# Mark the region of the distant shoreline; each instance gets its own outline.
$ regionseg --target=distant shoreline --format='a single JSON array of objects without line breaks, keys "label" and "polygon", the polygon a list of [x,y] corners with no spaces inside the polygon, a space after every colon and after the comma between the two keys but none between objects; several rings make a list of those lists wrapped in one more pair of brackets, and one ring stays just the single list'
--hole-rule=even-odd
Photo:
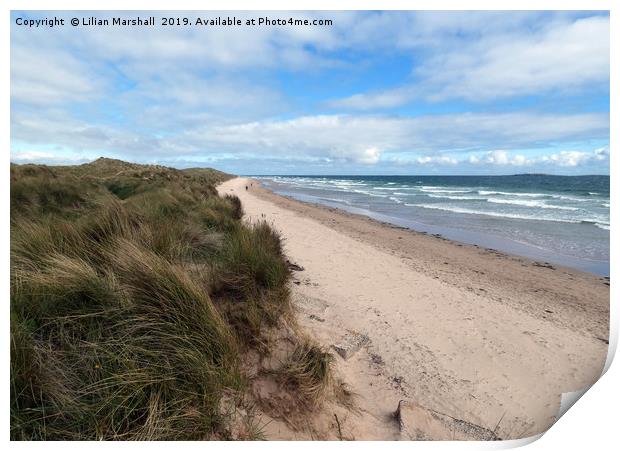
[{"label": "distant shoreline", "polygon": [[378,212],[371,207],[366,208],[353,204],[342,202],[329,201],[328,198],[335,196],[321,193],[321,191],[305,193],[293,187],[289,188],[285,185],[276,184],[267,186],[259,179],[263,188],[285,197],[320,207],[335,208],[339,211],[349,214],[364,216],[380,222],[406,228],[417,232],[438,235],[459,243],[495,249],[513,255],[536,261],[569,267],[581,271],[599,276],[610,276],[610,260],[594,259],[579,255],[570,255],[513,238],[508,236],[460,227],[458,217],[441,225],[419,219],[415,217],[407,217],[395,211],[394,214]]}]

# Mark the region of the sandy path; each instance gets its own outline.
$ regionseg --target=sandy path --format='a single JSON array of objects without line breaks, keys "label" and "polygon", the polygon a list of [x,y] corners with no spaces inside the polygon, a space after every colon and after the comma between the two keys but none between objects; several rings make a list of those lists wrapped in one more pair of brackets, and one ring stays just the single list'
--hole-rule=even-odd
[{"label": "sandy path", "polygon": [[[609,295],[608,288],[596,278],[569,271],[554,271],[523,264],[524,260],[504,256],[498,266],[498,255],[417,234],[406,234],[376,223],[364,239],[345,228],[324,225],[342,220],[332,211],[333,218],[314,219],[274,199],[273,194],[263,192],[255,181],[248,191],[249,180],[237,178],[220,185],[220,192],[234,193],[240,197],[249,220],[267,219],[283,234],[287,256],[306,270],[297,273],[293,293],[301,324],[324,345],[336,344],[349,329],[369,335],[372,344],[347,361],[338,358],[338,369],[360,397],[363,418],[348,425],[354,438],[397,438],[391,415],[400,399],[412,399],[429,408],[493,429],[503,416],[498,432],[504,438],[529,436],[545,430],[553,423],[559,407],[560,395],[590,385],[599,377],[606,357]],[[403,243],[400,249],[389,249],[388,233],[400,233]],[[536,283],[544,284],[545,292],[527,302]],[[454,259],[462,257],[464,261],[436,261],[441,252]],[[526,278],[525,265],[539,277],[519,280],[519,274]],[[570,280],[576,289],[566,290],[566,280]],[[493,276],[480,279],[476,275],[487,272]],[[416,251],[406,252],[407,246],[414,246]],[[550,313],[540,312],[543,304]],[[566,299],[576,293],[579,299]],[[471,267],[480,268],[470,274]]]}]

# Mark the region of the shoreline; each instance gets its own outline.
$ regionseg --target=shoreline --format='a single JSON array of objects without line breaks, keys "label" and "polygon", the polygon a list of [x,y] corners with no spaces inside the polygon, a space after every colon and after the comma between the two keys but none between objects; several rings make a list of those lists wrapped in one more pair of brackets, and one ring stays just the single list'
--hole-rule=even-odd
[{"label": "shoreline", "polygon": [[[610,276],[610,262],[606,260],[600,260],[584,258],[564,254],[532,244],[493,234],[485,234],[478,231],[460,228],[455,228],[450,225],[429,224],[411,219],[388,215],[356,206],[339,204],[335,202],[325,201],[321,202],[308,195],[296,194],[282,190],[275,190],[258,180],[262,188],[276,195],[321,208],[325,207],[356,216],[368,217],[380,223],[393,225],[414,231],[442,237],[454,242],[486,248],[495,248],[503,253],[521,257],[525,259],[561,266],[602,277]],[[459,218],[453,218],[456,222]]]},{"label": "shoreline", "polygon": [[[287,255],[305,270],[294,273],[292,293],[300,325],[327,348],[341,341],[347,329],[367,335],[371,343],[347,360],[337,357],[337,368],[360,398],[361,417],[352,416],[342,424],[356,439],[395,439],[398,435],[391,416],[400,398],[412,400],[434,410],[494,430],[504,439],[530,436],[546,430],[556,419],[562,393],[592,385],[599,377],[607,355],[609,322],[609,279],[563,267],[546,265],[524,258],[415,231],[325,206],[308,204],[273,193],[254,180],[237,178],[220,185],[219,191],[239,195],[248,220],[267,220],[282,234]],[[282,430],[270,432],[282,437]]]}]

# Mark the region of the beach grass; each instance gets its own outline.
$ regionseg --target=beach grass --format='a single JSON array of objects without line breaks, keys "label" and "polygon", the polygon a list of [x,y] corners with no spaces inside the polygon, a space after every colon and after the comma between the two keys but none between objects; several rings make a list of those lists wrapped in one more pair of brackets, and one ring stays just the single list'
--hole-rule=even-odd
[{"label": "beach grass", "polygon": [[277,372],[283,384],[288,385],[300,395],[300,400],[311,406],[317,406],[320,402],[324,400],[329,388],[333,388],[333,378],[331,368],[335,356],[311,341],[305,340],[299,342],[292,351]]},{"label": "beach grass", "polygon": [[[279,235],[266,223],[244,224],[242,206],[237,196],[218,196],[215,185],[230,176],[213,170],[199,169],[180,170],[102,159],[78,166],[11,165],[11,439],[21,440],[189,440],[230,437],[228,415],[221,413],[222,398],[243,398],[248,382],[241,369],[240,358],[247,349],[261,349],[263,329],[276,326],[291,308],[288,288],[289,272]],[[287,367],[288,378],[307,399],[317,399],[329,376],[330,356],[309,343],[294,352]]]}]

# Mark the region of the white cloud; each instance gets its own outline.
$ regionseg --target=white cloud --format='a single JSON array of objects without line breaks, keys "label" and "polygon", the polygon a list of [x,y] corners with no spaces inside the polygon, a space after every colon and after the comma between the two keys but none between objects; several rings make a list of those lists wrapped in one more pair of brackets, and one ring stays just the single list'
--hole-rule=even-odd
[{"label": "white cloud", "polygon": [[380,158],[380,150],[375,147],[366,148],[358,158],[361,163],[370,164],[374,164],[378,162]]},{"label": "white cloud", "polygon": [[609,146],[605,146],[594,150],[594,158],[599,161],[603,161],[609,159]]},{"label": "white cloud", "polygon": [[594,158],[596,154],[578,151],[561,151],[561,152],[547,156],[543,156],[540,161],[546,162],[550,162],[555,164],[561,167],[575,167],[585,163],[589,161]]},{"label": "white cloud", "polygon": [[523,34],[519,36],[507,36],[494,42],[482,41],[471,49],[467,55],[451,53],[433,58],[419,73],[427,78],[427,83],[436,87],[432,96],[437,99],[458,97],[475,100],[539,93],[554,90],[579,89],[594,83],[602,84],[609,80],[609,52],[610,46],[609,19],[605,17],[590,17],[567,24],[563,23],[552,26],[538,34]]},{"label": "white cloud", "polygon": [[504,165],[509,164],[508,152],[504,150],[496,150],[487,153],[485,160],[488,163],[493,164]]},{"label": "white cloud", "polygon": [[606,161],[609,157],[608,147],[605,147],[591,151],[563,151],[535,157],[528,158],[521,154],[513,154],[505,150],[496,150],[487,152],[481,157],[472,155],[465,161],[472,165],[511,166],[518,167],[540,165],[554,166],[562,168],[573,168],[596,162]]},{"label": "white cloud", "polygon": [[513,161],[513,164],[517,166],[521,166],[525,165],[529,163],[526,157],[522,155],[515,155],[512,161]]},{"label": "white cloud", "polygon": [[54,154],[48,152],[36,151],[16,151],[11,153],[11,160],[31,161],[35,161],[45,159],[54,158]]},{"label": "white cloud", "polygon": [[416,97],[418,90],[414,87],[402,87],[369,94],[357,94],[341,99],[337,99],[326,102],[327,107],[339,109],[340,108],[358,110],[364,110],[387,109],[408,103]]},{"label": "white cloud", "polygon": [[[52,34],[34,33],[14,26],[11,39],[13,98],[39,102],[76,101],[101,92],[102,73],[109,71],[108,77],[125,76],[139,88],[165,94],[172,85],[181,99],[191,99],[194,83],[184,81],[199,77],[214,88],[208,91],[215,97],[218,83],[226,91],[249,93],[255,98],[249,83],[239,76],[240,71],[274,69],[316,71],[327,68],[351,65],[346,59],[338,59],[333,52],[342,50],[358,52],[422,51],[415,56],[417,77],[422,77],[419,86],[408,85],[371,93],[361,93],[329,103],[334,106],[358,109],[389,108],[408,102],[416,96],[442,98],[457,96],[476,99],[527,93],[537,89],[555,89],[608,80],[609,71],[609,21],[607,17],[595,17],[574,21],[560,12],[549,17],[539,13],[457,12],[279,12],[250,13],[229,12],[186,14],[191,17],[220,16],[232,15],[243,18],[262,16],[304,18],[330,18],[335,22],[330,27],[191,27],[180,30],[176,27],[158,27],[154,29],[120,28],[111,33],[108,28],[59,28]],[[269,103],[270,90],[262,89],[261,101]],[[234,82],[223,83],[222,74],[231,75]],[[245,96],[238,96],[237,102],[242,103]],[[362,64],[372,56],[361,57]],[[196,93],[195,98],[207,98]]]},{"label": "white cloud", "polygon": [[[52,30],[31,30],[13,25],[11,40],[11,99],[17,106],[32,105],[50,107],[104,100],[108,107],[128,109],[142,120],[142,110],[162,105],[171,117],[201,110],[214,112],[224,119],[246,120],[272,114],[281,114],[286,103],[283,95],[266,82],[265,70],[316,70],[336,64],[329,56],[314,49],[326,51],[341,44],[335,27],[197,27],[111,28],[105,27],[81,28],[65,27]],[[225,16],[258,17],[256,13],[232,12],[184,13],[191,18]],[[333,13],[309,12],[267,13],[264,15],[308,18],[333,16]],[[76,14],[61,13],[55,14],[68,20]],[[111,11],[100,16],[104,17],[119,16]],[[38,111],[37,115],[42,116],[46,111]],[[97,15],[90,12],[84,16]]]},{"label": "white cloud", "polygon": [[11,51],[11,100],[36,105],[54,105],[65,102],[85,102],[96,98],[101,95],[104,84],[100,76],[86,64],[66,52],[56,52],[36,46],[25,49],[18,48]]},{"label": "white cloud", "polygon": [[395,157],[389,157],[385,160],[403,166],[414,164],[423,167],[444,167],[448,166],[461,171],[473,168],[487,172],[511,173],[521,168],[529,170],[533,168],[537,170],[556,173],[558,169],[573,169],[607,161],[609,157],[608,146],[590,151],[562,151],[538,156],[528,157],[522,154],[504,150],[496,150],[460,157],[452,155],[425,155],[407,159]]},{"label": "white cloud", "polygon": [[[469,151],[487,151],[500,141],[513,148],[532,146],[539,142],[574,139],[584,135],[605,138],[608,133],[608,116],[604,114],[554,115],[528,114],[524,113],[439,115],[410,118],[383,116],[364,116],[330,115],[304,116],[287,120],[267,120],[234,124],[198,123],[179,132],[160,137],[108,126],[95,126],[60,114],[49,118],[37,118],[27,114],[12,114],[12,139],[47,145],[52,142],[67,148],[108,151],[140,158],[169,157],[173,155],[181,158],[198,155],[212,156],[231,153],[248,158],[268,154],[275,158],[319,159],[324,158],[370,164],[378,163],[383,152],[394,154],[412,152],[429,153]],[[491,155],[493,162],[501,161],[501,153]]]},{"label": "white cloud", "polygon": [[58,155],[58,154],[45,151],[31,150],[24,150],[22,151],[11,151],[10,160],[17,163],[40,163],[56,165],[63,164],[78,164],[90,161],[93,158],[88,158],[84,156],[74,155]]},{"label": "white cloud", "polygon": [[422,156],[424,157],[419,157],[415,160],[417,164],[422,165],[455,165],[460,162],[456,159],[451,157],[445,156]]},{"label": "white cloud", "polygon": [[[610,30],[608,17],[591,17],[572,21],[561,20],[551,21],[548,26],[533,30],[528,28],[516,29],[510,27],[500,30],[494,28],[487,32],[481,24],[477,31],[478,37],[471,40],[464,39],[454,44],[449,38],[438,36],[437,48],[430,57],[421,61],[414,71],[416,81],[396,88],[365,93],[358,93],[348,97],[331,101],[327,104],[335,108],[367,110],[389,108],[406,104],[418,98],[436,101],[458,98],[474,101],[481,101],[523,95],[538,94],[554,91],[579,90],[594,85],[604,88],[609,79]],[[448,18],[448,24],[454,26],[453,20],[462,20],[460,16]],[[460,28],[456,26],[451,31],[456,32]],[[425,37],[420,37],[421,42],[426,42]]]},{"label": "white cloud", "polygon": [[[506,113],[493,115],[481,114],[464,114],[440,115],[406,118],[383,116],[362,116],[330,115],[308,116],[282,121],[262,121],[194,130],[186,137],[197,147],[224,147],[251,149],[267,149],[274,154],[287,154],[346,158],[361,162],[369,148],[393,152],[406,152],[411,151],[430,152],[489,149],[497,142],[503,142],[512,147],[523,147],[538,142],[576,137],[581,134],[606,136],[608,129],[608,116],[596,114],[574,115],[552,115]],[[495,154],[494,159],[500,159],[502,154]]]},{"label": "white cloud", "polygon": [[470,157],[470,163],[476,164],[483,162],[487,164],[504,166],[508,165],[517,166],[521,166],[533,164],[533,160],[528,159],[524,156],[520,154],[515,155],[511,155],[508,151],[504,150],[495,150],[486,153],[485,157],[481,160],[477,158],[471,159]]}]

